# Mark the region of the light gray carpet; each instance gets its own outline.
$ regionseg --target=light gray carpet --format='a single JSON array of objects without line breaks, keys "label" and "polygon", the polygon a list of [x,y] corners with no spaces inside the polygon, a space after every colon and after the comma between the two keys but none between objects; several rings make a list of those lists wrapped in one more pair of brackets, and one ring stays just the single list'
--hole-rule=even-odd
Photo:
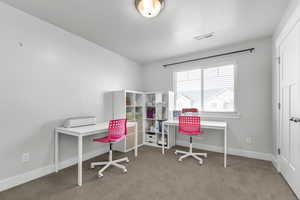
[{"label": "light gray carpet", "polygon": [[[165,156],[161,155],[160,149],[149,147],[143,147],[139,149],[139,157],[134,160],[132,152],[128,153],[131,163],[127,164],[128,173],[124,174],[117,168],[110,168],[104,172],[104,177],[100,179],[97,176],[97,169],[90,169],[89,164],[91,160],[84,163],[83,187],[76,187],[77,175],[77,165],[63,170],[56,174],[52,174],[3,192],[0,195],[0,200],[296,200],[296,198],[284,180],[276,171],[270,162],[244,158],[233,156],[229,156],[229,165],[227,169],[223,168],[223,154],[208,152],[208,157],[204,162],[204,166],[199,166],[197,161],[189,157],[182,162],[177,161],[178,156],[174,155],[175,149],[168,150]],[[114,152],[114,158],[119,158],[124,156],[124,154]],[[104,155],[92,160],[106,160],[108,155]]]}]

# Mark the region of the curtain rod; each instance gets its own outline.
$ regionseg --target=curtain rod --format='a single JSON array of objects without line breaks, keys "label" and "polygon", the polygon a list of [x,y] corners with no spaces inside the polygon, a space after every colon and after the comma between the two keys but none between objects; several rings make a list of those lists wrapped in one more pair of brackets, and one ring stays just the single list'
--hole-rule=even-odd
[{"label": "curtain rod", "polygon": [[229,52],[221,54],[220,54],[209,56],[193,59],[181,61],[167,64],[164,64],[163,67],[167,67],[176,65],[185,63],[192,62],[196,61],[209,59],[217,57],[225,56],[235,54],[246,52],[254,53],[252,52],[256,49],[254,48],[248,48],[250,49],[246,49],[237,51]]}]

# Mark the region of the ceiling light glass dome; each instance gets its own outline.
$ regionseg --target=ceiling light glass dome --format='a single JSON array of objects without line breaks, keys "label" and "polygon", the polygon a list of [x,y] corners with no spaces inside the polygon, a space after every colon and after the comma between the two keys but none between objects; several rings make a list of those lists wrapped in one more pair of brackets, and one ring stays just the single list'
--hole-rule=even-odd
[{"label": "ceiling light glass dome", "polygon": [[135,5],[137,9],[141,15],[147,18],[151,18],[155,17],[160,13],[164,6],[164,0],[135,0]]}]

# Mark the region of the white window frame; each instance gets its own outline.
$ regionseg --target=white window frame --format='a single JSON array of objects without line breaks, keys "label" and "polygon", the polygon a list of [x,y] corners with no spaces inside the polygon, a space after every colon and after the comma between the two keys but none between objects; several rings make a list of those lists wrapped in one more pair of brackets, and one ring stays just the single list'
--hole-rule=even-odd
[{"label": "white window frame", "polygon": [[[237,61],[231,61],[227,62],[223,62],[211,64],[204,64],[192,67],[193,68],[183,68],[176,70],[173,71],[173,90],[175,94],[175,108],[177,104],[177,87],[176,89],[177,83],[177,78],[176,73],[180,72],[191,71],[195,70],[213,68],[220,67],[228,65],[233,65],[234,67],[234,111],[228,112],[204,111],[200,111],[200,115],[204,117],[219,118],[240,118],[240,114],[238,110],[238,94],[237,96],[238,91],[237,87],[238,73],[238,66],[236,62]],[[202,92],[203,90],[203,72],[201,75],[201,80],[202,82],[201,87]],[[203,99],[203,93],[201,96],[202,100],[201,101],[201,106],[203,109],[204,104]]]}]

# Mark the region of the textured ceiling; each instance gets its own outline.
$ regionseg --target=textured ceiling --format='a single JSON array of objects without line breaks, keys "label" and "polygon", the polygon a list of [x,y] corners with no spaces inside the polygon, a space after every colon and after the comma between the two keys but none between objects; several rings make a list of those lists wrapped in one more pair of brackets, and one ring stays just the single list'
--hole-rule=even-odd
[{"label": "textured ceiling", "polygon": [[[228,0],[224,1],[220,0],[166,0],[165,10],[156,18],[151,19],[143,18],[135,9],[133,0],[50,0],[0,0],[28,13],[58,26],[69,31],[98,44],[106,48],[140,63],[147,63],[171,57],[179,56],[193,52],[215,47],[266,36],[272,35],[279,21],[289,2],[288,0]],[[205,34],[210,32],[215,32],[215,37],[209,39],[198,41],[193,38],[197,35]]]}]

